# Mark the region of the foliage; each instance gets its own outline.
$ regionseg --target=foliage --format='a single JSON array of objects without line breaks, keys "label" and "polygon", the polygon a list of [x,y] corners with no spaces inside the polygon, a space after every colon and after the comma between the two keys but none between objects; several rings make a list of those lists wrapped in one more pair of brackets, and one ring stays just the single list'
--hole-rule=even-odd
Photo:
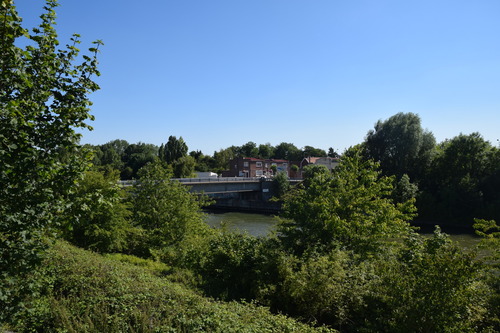
[{"label": "foliage", "polygon": [[130,179],[138,177],[138,171],[144,166],[149,163],[156,161],[158,158],[157,156],[158,152],[158,147],[152,144],[148,144],[140,142],[136,144],[131,144],[125,149],[123,157],[124,167],[124,171],[122,171],[122,179]]},{"label": "foliage", "polygon": [[128,246],[128,240],[133,229],[129,219],[130,214],[129,207],[125,201],[126,193],[117,185],[118,171],[114,170],[107,174],[96,171],[87,171],[84,177],[78,184],[75,191],[70,197],[72,204],[68,213],[68,217],[62,228],[63,236],[69,241],[78,246],[100,252],[119,252],[125,250]]},{"label": "foliage", "polygon": [[215,161],[216,172],[218,173],[224,171],[222,170],[227,170],[230,161],[236,157],[236,147],[232,146],[230,147],[225,149],[221,149],[217,152],[216,153],[215,151],[213,156]]},{"label": "foliage", "polygon": [[190,156],[183,156],[175,161],[172,165],[173,171],[173,176],[176,178],[187,178],[194,177],[194,173],[195,167],[196,162],[194,158]]},{"label": "foliage", "polygon": [[423,178],[425,170],[429,167],[435,143],[435,139],[432,133],[422,129],[419,116],[412,113],[399,113],[386,120],[376,122],[374,130],[369,130],[364,143],[368,156],[376,161],[380,161],[381,167],[385,175],[396,175],[399,179],[404,173],[408,174],[410,178],[417,181]]},{"label": "foliage", "polygon": [[252,304],[226,303],[212,301],[165,279],[154,275],[140,267],[104,258],[96,254],[80,250],[60,242],[52,251],[46,266],[46,279],[51,282],[43,300],[38,301],[41,305],[23,322],[19,322],[16,331],[33,330],[48,332],[173,332],[330,332],[331,330],[311,327],[281,315],[273,315],[266,309]]},{"label": "foliage", "polygon": [[200,267],[197,269],[203,280],[202,287],[208,295],[226,300],[238,300],[243,299],[250,300],[254,298],[257,293],[259,282],[263,279],[265,274],[262,270],[262,266],[266,259],[262,240],[246,234],[226,232],[221,232],[210,240],[206,255],[200,263]]},{"label": "foliage", "polygon": [[413,234],[397,247],[388,247],[369,257],[360,256],[349,250],[333,249],[328,252],[309,251],[301,256],[290,255],[281,255],[278,259],[278,283],[274,282],[272,304],[273,308],[293,316],[318,322],[346,332],[474,332],[479,326],[487,330],[495,327],[491,318],[497,318],[498,303],[498,292],[488,285],[483,277],[480,264],[474,260],[474,253],[467,253],[438,230],[434,236],[429,238]]},{"label": "foliage", "polygon": [[489,285],[488,300],[489,315],[487,317],[484,326],[490,328],[496,332],[500,331],[500,226],[493,220],[475,219],[474,227],[477,234],[483,238],[479,244],[479,248],[486,253],[484,260],[487,274],[482,278]]},{"label": "foliage", "polygon": [[267,144],[260,144],[258,147],[258,157],[264,159],[269,159],[273,157],[274,155],[275,148],[269,143],[265,143]]},{"label": "foliage", "polygon": [[309,165],[308,165],[303,168],[302,175],[304,182],[303,182],[306,187],[308,187],[313,178],[319,177],[322,173],[327,178],[331,176],[331,172],[325,165],[321,165],[311,164]]},{"label": "foliage", "polygon": [[181,136],[178,140],[175,136],[169,136],[168,141],[165,145],[161,144],[158,154],[160,160],[165,162],[168,164],[172,164],[181,158],[187,156],[188,149],[187,145]]},{"label": "foliage", "polygon": [[286,173],[287,172],[278,172],[273,178],[273,183],[274,191],[275,195],[278,199],[282,197],[289,191],[291,187],[290,182]]},{"label": "foliage", "polygon": [[340,156],[331,146],[328,150],[328,152],[327,156],[330,157],[335,158],[339,158]]},{"label": "foliage", "polygon": [[302,151],[303,151],[303,156],[306,157],[313,157],[311,156],[318,157],[326,157],[327,155],[327,153],[322,149],[317,148],[310,146],[305,146]]},{"label": "foliage", "polygon": [[282,142],[275,147],[275,153],[274,158],[279,159],[283,159],[291,161],[297,161],[301,160],[303,156],[302,151],[293,144],[292,143],[288,143]]},{"label": "foliage", "polygon": [[410,179],[407,174],[403,174],[401,178],[397,181],[394,187],[393,198],[395,202],[402,203],[412,199],[416,198],[418,194],[418,186],[410,181]]},{"label": "foliage", "polygon": [[396,260],[385,260],[385,264],[381,262],[377,272],[380,278],[374,288],[374,293],[378,295],[370,307],[376,310],[373,315],[373,324],[369,328],[375,331],[382,329],[389,332],[411,331],[416,332],[474,332],[486,312],[484,305],[485,285],[478,280],[480,276],[480,266],[473,259],[475,253],[467,253],[451,240],[437,228],[433,236],[429,238],[418,236],[411,237],[406,240],[406,245]]},{"label": "foliage", "polygon": [[488,260],[492,265],[500,270],[500,227],[494,220],[474,219],[475,223],[474,226],[476,234],[483,237],[480,244],[481,248],[490,250]]},{"label": "foliage", "polygon": [[203,155],[201,151],[197,150],[199,151],[190,151],[189,156],[193,157],[195,161],[195,165],[194,170],[200,172],[214,172],[218,170],[218,168],[216,165],[216,161],[214,157],[207,155]]},{"label": "foliage", "polygon": [[289,314],[308,320],[316,320],[321,323],[343,330],[350,326],[359,325],[360,311],[364,306],[364,298],[368,293],[370,276],[374,274],[362,264],[356,264],[349,252],[337,249],[325,254],[312,253],[301,258],[293,256],[282,256],[279,265],[279,275],[282,280],[275,306]]},{"label": "foliage", "polygon": [[[74,35],[71,39],[71,44],[62,49],[58,49],[57,33],[54,28],[56,0],[48,0],[40,25],[30,33],[21,26],[21,21],[11,1],[2,1],[0,7],[0,163],[0,292],[1,320],[7,318],[13,312],[25,293],[29,293],[28,286],[24,284],[26,274],[30,273],[38,263],[46,243],[45,238],[69,204],[66,199],[74,184],[88,164],[89,157],[78,143],[80,136],[74,129],[92,129],[85,121],[93,118],[89,114],[90,102],[86,96],[99,88],[91,77],[98,74],[96,55],[100,43],[89,49],[91,56],[84,55],[80,64],[74,64],[80,60],[78,45],[80,36]],[[24,49],[17,45],[27,45]]]},{"label": "foliage", "polygon": [[170,171],[164,167],[160,161],[145,166],[139,171],[140,181],[135,185],[132,197],[134,222],[143,230],[142,238],[138,242],[138,250],[144,255],[151,254],[151,250],[158,250],[179,243],[190,233],[202,232],[206,226],[203,221],[203,214],[200,208],[207,203],[204,197],[197,197],[189,192],[187,188],[179,182],[171,181],[172,175]]},{"label": "foliage", "polygon": [[255,142],[250,141],[245,144],[239,147],[238,150],[238,156],[243,157],[253,157],[257,158],[259,154],[259,150]]},{"label": "foliage", "polygon": [[279,237],[287,249],[299,254],[311,247],[323,247],[327,250],[339,246],[363,252],[375,251],[385,240],[406,234],[409,230],[408,222],[414,216],[415,208],[412,200],[396,205],[390,198],[393,188],[392,179],[381,175],[375,162],[363,159],[359,150],[355,150],[343,158],[340,164],[331,175],[326,173],[318,173],[309,180],[306,186],[298,186],[284,199],[283,214],[284,219],[280,225],[278,231]]},{"label": "foliage", "polygon": [[131,160],[125,157],[125,153],[129,145],[128,141],[122,140],[113,140],[105,144],[95,148],[101,152],[98,165],[103,166],[109,165],[114,169],[122,171],[125,167],[124,160]]},{"label": "foliage", "polygon": [[424,215],[433,215],[442,220],[465,223],[469,224],[474,217],[493,219],[497,217],[500,212],[497,206],[500,201],[500,195],[497,189],[491,187],[499,184],[499,180],[494,177],[500,173],[500,167],[497,163],[496,149],[492,147],[490,143],[484,140],[478,132],[467,135],[461,134],[440,144],[437,155],[433,161],[427,180],[424,184],[424,188],[430,199],[422,204]]}]

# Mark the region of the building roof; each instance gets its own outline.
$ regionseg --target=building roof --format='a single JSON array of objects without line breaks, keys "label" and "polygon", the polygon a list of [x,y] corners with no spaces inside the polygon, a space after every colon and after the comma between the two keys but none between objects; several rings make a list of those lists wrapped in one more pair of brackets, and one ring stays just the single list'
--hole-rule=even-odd
[{"label": "building roof", "polygon": [[258,162],[275,162],[286,163],[290,162],[288,160],[280,159],[262,159],[251,157],[240,157],[241,159],[246,160]]}]

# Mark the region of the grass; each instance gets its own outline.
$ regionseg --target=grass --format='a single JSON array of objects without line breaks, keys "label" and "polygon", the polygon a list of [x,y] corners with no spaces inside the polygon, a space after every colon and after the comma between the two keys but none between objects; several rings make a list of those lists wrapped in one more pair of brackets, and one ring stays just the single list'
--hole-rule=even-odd
[{"label": "grass", "polygon": [[169,268],[161,264],[123,256],[104,256],[80,249],[63,242],[58,242],[51,250],[44,269],[43,278],[46,282],[46,289],[40,297],[32,299],[30,306],[15,329],[21,331],[66,332],[332,332],[324,328],[315,328],[282,315],[274,315],[266,308],[253,304],[234,302],[225,303],[206,298],[178,283],[173,282],[161,275]]}]

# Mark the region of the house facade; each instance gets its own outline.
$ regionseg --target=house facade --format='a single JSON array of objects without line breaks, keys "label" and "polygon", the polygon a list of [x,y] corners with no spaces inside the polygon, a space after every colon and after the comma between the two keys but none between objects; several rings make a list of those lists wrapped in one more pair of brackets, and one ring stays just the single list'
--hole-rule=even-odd
[{"label": "house facade", "polygon": [[301,161],[299,166],[302,171],[304,167],[308,165],[323,165],[329,169],[330,171],[334,169],[339,163],[339,158],[325,157],[306,157]]},{"label": "house facade", "polygon": [[241,157],[233,159],[229,163],[229,170],[222,173],[224,177],[271,177],[275,174],[273,169],[276,169],[276,172],[285,172],[288,176],[290,172],[290,165],[289,161],[285,160],[277,159],[264,159]]}]

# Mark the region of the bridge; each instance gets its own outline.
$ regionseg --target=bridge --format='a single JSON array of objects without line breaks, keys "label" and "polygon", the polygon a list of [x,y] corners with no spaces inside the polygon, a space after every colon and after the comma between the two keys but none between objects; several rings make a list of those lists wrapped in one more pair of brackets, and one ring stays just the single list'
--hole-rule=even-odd
[{"label": "bridge", "polygon": [[[248,211],[266,213],[279,213],[282,204],[268,201],[275,195],[273,179],[265,178],[227,177],[212,178],[192,178],[174,179],[189,187],[191,193],[202,193],[216,200],[210,208],[214,209],[233,210]],[[299,179],[291,179],[290,182],[293,186],[303,180]]]},{"label": "bridge", "polygon": [[[203,193],[216,201],[211,207],[220,209],[235,210],[252,211],[268,213],[277,213],[280,208],[280,203],[268,201],[275,195],[273,183],[272,179],[256,177],[257,178],[239,177],[214,177],[212,178],[176,178],[171,180],[177,181],[186,186],[188,186],[191,193]],[[290,185],[295,185],[302,181],[302,179],[290,179]],[[121,186],[129,186],[134,183],[131,181],[120,181]]]},{"label": "bridge", "polygon": [[[265,193],[269,193],[263,196],[263,200],[268,200],[273,194],[272,187],[273,189],[273,184],[272,179],[256,177],[252,178],[244,177],[214,177],[212,178],[180,178],[172,179],[190,187],[190,191],[194,193],[203,193],[207,195],[216,197],[221,194],[254,192]],[[289,179],[290,182],[293,186],[303,180],[300,179]]]}]

